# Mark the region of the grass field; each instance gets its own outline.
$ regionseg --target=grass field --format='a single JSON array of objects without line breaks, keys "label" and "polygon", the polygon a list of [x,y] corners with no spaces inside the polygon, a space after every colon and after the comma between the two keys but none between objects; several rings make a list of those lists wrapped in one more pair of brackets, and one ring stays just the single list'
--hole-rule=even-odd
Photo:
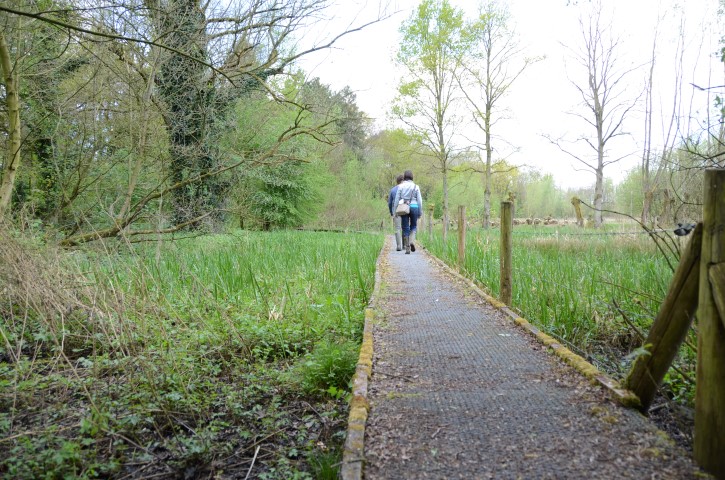
[{"label": "grass field", "polygon": [[298,232],[238,233],[109,250],[50,255],[39,246],[31,256],[2,252],[19,265],[8,270],[13,288],[0,294],[0,311],[4,320],[0,335],[0,474],[5,478],[91,478],[208,477],[243,478],[250,470],[255,478],[335,478],[345,423],[348,382],[355,368],[362,331],[364,308],[373,290],[375,263],[383,239],[378,235]]},{"label": "grass field", "polygon": [[[633,226],[616,226],[600,232],[568,226],[550,227],[514,226],[513,247],[513,307],[530,321],[555,336],[614,376],[624,376],[631,360],[629,354],[642,343],[636,331],[647,332],[664,296],[673,273],[667,260],[648,235],[644,235]],[[497,297],[499,293],[499,268],[500,230],[471,228],[467,234],[464,274],[484,286],[489,293]],[[430,251],[451,265],[457,265],[458,240],[456,230],[449,231],[449,241],[443,245],[441,231],[434,231],[432,238],[422,237]],[[680,379],[667,377],[671,387],[685,400],[692,395],[691,388]],[[690,371],[694,368],[694,355],[689,351],[683,351],[681,368]],[[615,234],[624,231],[638,232],[630,235]]]}]

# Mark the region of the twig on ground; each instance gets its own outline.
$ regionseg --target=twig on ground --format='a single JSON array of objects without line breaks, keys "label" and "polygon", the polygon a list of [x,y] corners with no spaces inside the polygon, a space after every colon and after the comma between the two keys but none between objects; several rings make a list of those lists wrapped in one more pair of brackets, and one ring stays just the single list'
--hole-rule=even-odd
[{"label": "twig on ground", "polygon": [[246,476],[245,475],[245,480],[247,480],[249,477],[253,468],[255,462],[261,446],[258,445],[255,450],[254,456],[252,460],[252,462],[250,466]]}]

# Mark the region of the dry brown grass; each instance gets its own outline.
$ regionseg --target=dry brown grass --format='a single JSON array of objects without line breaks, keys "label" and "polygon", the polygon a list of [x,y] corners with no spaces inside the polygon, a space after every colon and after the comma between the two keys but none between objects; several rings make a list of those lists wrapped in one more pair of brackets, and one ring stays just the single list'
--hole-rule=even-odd
[{"label": "dry brown grass", "polygon": [[90,276],[79,271],[77,264],[69,259],[69,253],[33,240],[19,233],[6,224],[0,224],[0,326],[0,339],[5,359],[16,363],[22,356],[39,357],[76,356],[99,345],[98,339],[104,337],[104,344],[110,339],[112,345],[123,348],[126,327],[116,320],[124,311],[122,298],[112,290],[98,287]]}]

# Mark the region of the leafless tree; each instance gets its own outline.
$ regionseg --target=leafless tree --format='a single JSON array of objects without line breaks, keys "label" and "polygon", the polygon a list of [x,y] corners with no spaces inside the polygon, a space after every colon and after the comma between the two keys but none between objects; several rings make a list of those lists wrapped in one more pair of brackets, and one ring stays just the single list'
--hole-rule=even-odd
[{"label": "leafless tree", "polygon": [[[672,156],[679,138],[682,97],[684,38],[684,27],[681,19],[680,30],[675,50],[674,91],[667,129],[663,133],[661,152],[657,156],[653,151],[653,134],[652,130],[654,74],[655,70],[657,43],[659,35],[659,22],[654,33],[649,69],[645,87],[644,136],[644,141],[641,164],[643,203],[640,221],[645,225],[650,223],[654,198],[657,190],[663,185],[664,175],[673,160]],[[665,189],[665,194],[669,199],[669,191]]]},{"label": "leafless tree", "polygon": [[620,67],[621,59],[617,56],[624,53],[619,38],[614,35],[610,25],[603,24],[601,2],[593,2],[592,9],[587,17],[583,16],[579,18],[582,37],[582,43],[578,49],[570,49],[573,59],[586,74],[586,83],[572,82],[580,96],[585,113],[571,113],[584,121],[595,133],[583,136],[577,140],[585,143],[592,155],[585,155],[563,145],[562,141],[552,141],[555,145],[595,174],[594,225],[598,228],[602,223],[602,209],[604,197],[604,168],[627,157],[628,155],[615,158],[608,158],[608,147],[610,142],[617,137],[628,134],[624,130],[624,121],[638,102],[641,95],[631,96],[631,86],[626,82],[637,67],[628,66]]}]

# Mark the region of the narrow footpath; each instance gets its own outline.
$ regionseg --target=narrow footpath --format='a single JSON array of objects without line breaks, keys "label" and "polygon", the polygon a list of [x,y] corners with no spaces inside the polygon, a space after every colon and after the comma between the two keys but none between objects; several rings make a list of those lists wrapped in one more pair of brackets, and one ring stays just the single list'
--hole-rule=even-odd
[{"label": "narrow footpath", "polygon": [[381,287],[375,305],[378,317],[373,328],[373,368],[368,390],[370,410],[365,431],[363,479],[385,479],[674,479],[705,478],[688,455],[637,411],[615,404],[603,388],[596,386],[553,355],[529,333],[517,326],[511,318],[492,306],[459,279],[440,266],[422,248],[410,255],[395,251],[390,237],[382,255],[380,275]]}]

